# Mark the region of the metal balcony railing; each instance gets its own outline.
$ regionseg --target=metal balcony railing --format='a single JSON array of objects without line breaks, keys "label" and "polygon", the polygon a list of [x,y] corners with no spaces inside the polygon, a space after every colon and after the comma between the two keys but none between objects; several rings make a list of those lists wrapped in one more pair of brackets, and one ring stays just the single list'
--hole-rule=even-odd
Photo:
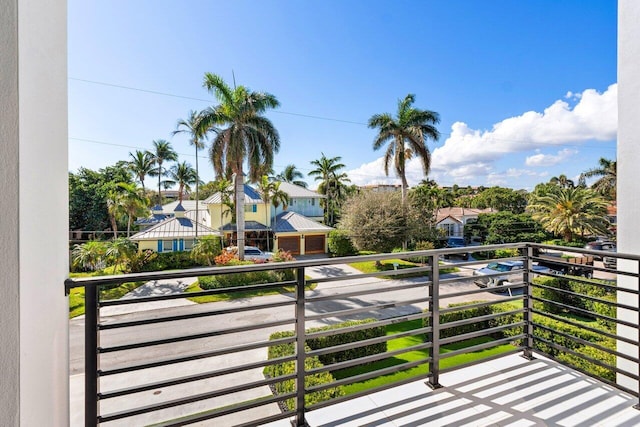
[{"label": "metal balcony railing", "polygon": [[[544,251],[561,250],[581,256],[603,256],[602,252],[522,243],[512,244],[227,267],[208,268],[66,280],[66,290],[79,287],[85,289],[85,425],[186,425],[207,420],[223,420],[220,425],[257,425],[288,418],[301,427],[309,411],[421,379],[437,389],[441,373],[519,352],[529,359],[540,353],[638,397],[637,391],[617,383],[616,375],[638,382],[639,342],[620,332],[620,328],[639,329],[638,314],[640,295],[637,288],[617,287],[616,274],[638,278],[640,256],[606,253],[630,264],[622,271],[607,269],[598,263],[586,264],[583,270],[563,269],[576,264],[574,259],[554,257],[551,269],[539,267],[550,262]],[[127,282],[221,275],[255,274],[266,271],[283,272],[283,280],[204,291],[134,299],[100,300],[100,288]],[[128,315],[104,316],[109,307],[219,295],[241,295],[229,301],[137,312]],[[369,261],[384,261],[401,258],[425,262],[419,266],[365,274],[340,274],[333,265]],[[440,258],[468,253],[486,257],[502,250],[518,250],[510,257],[456,262],[457,273],[444,273]],[[479,276],[470,274],[480,263],[514,261],[515,270]],[[500,353],[452,366],[444,360],[500,347]],[[413,373],[390,383],[384,382],[368,387],[363,383],[402,371]],[[388,343],[403,338],[413,338],[414,344],[397,349]],[[309,269],[324,270],[324,278],[308,279]],[[413,321],[413,327],[389,333],[391,327]],[[623,310],[634,315],[635,321],[625,320],[615,312]],[[635,348],[634,352],[617,350],[620,343]],[[343,355],[327,363],[326,355]],[[277,410],[256,411],[277,404]],[[465,305],[448,305],[464,298]],[[616,358],[632,366],[616,363]],[[415,357],[402,359],[409,352]]]}]

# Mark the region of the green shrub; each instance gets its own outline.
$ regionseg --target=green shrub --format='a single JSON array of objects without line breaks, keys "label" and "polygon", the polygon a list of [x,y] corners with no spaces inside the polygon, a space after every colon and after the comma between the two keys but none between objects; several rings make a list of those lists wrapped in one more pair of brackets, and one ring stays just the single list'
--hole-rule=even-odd
[{"label": "green shrub", "polygon": [[189,252],[175,251],[177,252],[171,252],[157,253],[155,257],[151,258],[142,266],[141,271],[145,272],[150,271],[160,271],[165,270],[184,269],[199,266],[201,265],[199,263],[192,259]]},{"label": "green shrub", "polygon": [[[310,348],[315,350],[364,340],[379,337],[386,335],[385,328],[379,326],[358,331],[349,332],[328,336],[308,339],[307,344]],[[320,360],[324,365],[328,365],[367,356],[386,352],[386,342],[374,344],[337,352],[326,354],[319,356]],[[310,333],[343,328],[375,321],[372,319],[361,321],[350,321],[325,327],[310,329],[306,332]]]},{"label": "green shrub", "polygon": [[[339,397],[345,394],[343,386],[339,386],[316,392],[305,394],[305,405],[310,406],[316,403]],[[263,372],[266,377],[272,378],[295,373],[295,361],[290,361],[265,367]],[[306,388],[318,385],[331,383],[336,380],[329,371],[305,376],[305,386]],[[295,347],[293,343],[270,346],[268,352],[268,358],[271,359],[288,356],[295,354]],[[289,393],[296,390],[295,379],[278,382],[273,385],[273,389],[277,395]],[[307,357],[305,361],[305,371],[324,366],[317,357]],[[269,339],[273,340],[294,336],[294,331],[287,331],[285,332],[277,332],[271,335]],[[290,410],[295,410],[295,399],[291,398],[283,402],[286,407]],[[305,350],[309,351],[308,346]]]},{"label": "green shrub", "polygon": [[[569,353],[562,352],[557,355],[558,360],[580,369],[592,375],[606,379],[613,382],[616,380],[616,374],[614,370],[594,364],[587,360]],[[616,360],[614,355],[589,346],[583,346],[575,350],[576,352],[587,357],[597,360],[611,366],[616,366]]]},{"label": "green shrub", "polygon": [[512,249],[499,249],[495,251],[495,257],[499,258],[503,258],[516,257],[520,255],[520,253],[518,249],[514,248]]},{"label": "green shrub", "polygon": [[[463,308],[464,306],[478,303],[476,302],[472,302],[456,304],[451,304],[448,308],[455,308],[460,307],[460,309],[452,312],[440,314],[440,325],[444,327],[448,323],[460,320],[491,314],[492,310],[491,306],[475,308]],[[451,328],[441,329],[440,334],[440,338],[446,338],[463,334],[477,331],[488,328],[488,324],[487,320],[482,322],[476,322]],[[423,322],[425,327],[430,326],[430,318],[425,318]]]},{"label": "green shrub", "polygon": [[335,256],[343,256],[354,255],[358,252],[354,247],[351,239],[348,234],[345,230],[332,230],[328,236],[328,244],[329,252]]}]

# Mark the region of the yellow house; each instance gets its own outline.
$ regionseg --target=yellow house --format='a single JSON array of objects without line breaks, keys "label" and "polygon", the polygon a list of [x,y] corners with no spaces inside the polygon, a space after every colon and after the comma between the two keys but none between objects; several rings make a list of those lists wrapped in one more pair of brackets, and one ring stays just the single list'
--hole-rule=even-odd
[{"label": "yellow house", "polygon": [[[290,252],[294,255],[316,253],[324,253],[328,252],[327,235],[333,228],[314,220],[323,216],[320,200],[325,197],[315,192],[293,184],[282,182],[279,188],[289,194],[289,202],[287,206],[281,205],[277,208],[270,204],[265,203],[258,192],[248,184],[244,184],[245,238],[245,244],[259,247],[264,250],[273,250],[282,249]],[[236,224],[232,223],[232,213],[228,206],[224,204],[221,193],[217,192],[202,202],[208,206],[211,228],[222,232],[225,245],[234,245],[236,237]]]}]

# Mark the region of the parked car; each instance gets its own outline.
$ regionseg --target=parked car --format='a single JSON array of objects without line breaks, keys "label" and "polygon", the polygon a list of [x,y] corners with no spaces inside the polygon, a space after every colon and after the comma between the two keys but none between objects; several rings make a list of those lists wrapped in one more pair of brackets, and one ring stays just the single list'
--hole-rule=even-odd
[{"label": "parked car", "polygon": [[[455,248],[466,247],[467,245],[463,237],[449,237],[445,243],[445,248]],[[455,254],[445,255],[445,259],[453,256],[460,256],[464,260],[468,260],[470,254],[466,253],[461,253],[459,254]]]},{"label": "parked car", "polygon": [[[244,255],[244,259],[253,261],[258,260],[269,261],[273,259],[273,252],[262,252],[259,248],[252,246],[245,246]],[[226,247],[226,251],[237,253],[237,246]]]},{"label": "parked car", "polygon": [[[607,240],[595,240],[597,241],[588,242],[584,248],[590,250],[595,250],[606,251],[615,250],[616,246],[615,242]],[[602,260],[601,256],[594,255],[595,260]]]},{"label": "parked car", "polygon": [[[523,261],[501,261],[499,262],[491,262],[485,267],[475,270],[472,275],[477,277],[474,281],[479,287],[495,287],[502,286],[517,274],[522,273],[524,269],[524,265]],[[532,269],[534,272],[543,273],[551,273],[551,269],[545,266],[533,265]],[[490,276],[498,273],[506,273],[502,275]]]}]

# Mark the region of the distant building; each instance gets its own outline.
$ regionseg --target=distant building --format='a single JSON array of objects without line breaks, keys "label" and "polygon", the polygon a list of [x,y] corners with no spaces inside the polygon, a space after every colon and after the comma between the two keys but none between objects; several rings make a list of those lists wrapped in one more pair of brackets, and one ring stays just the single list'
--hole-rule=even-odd
[{"label": "distant building", "polygon": [[383,192],[390,192],[401,191],[402,187],[400,184],[372,184],[370,185],[366,185],[357,187],[362,191]]},{"label": "distant building", "polygon": [[454,207],[445,208],[439,209],[436,214],[436,229],[441,230],[441,231],[445,237],[464,237],[464,227],[470,219],[477,219],[480,214],[487,213],[493,213],[498,212],[491,208],[481,209]]}]

